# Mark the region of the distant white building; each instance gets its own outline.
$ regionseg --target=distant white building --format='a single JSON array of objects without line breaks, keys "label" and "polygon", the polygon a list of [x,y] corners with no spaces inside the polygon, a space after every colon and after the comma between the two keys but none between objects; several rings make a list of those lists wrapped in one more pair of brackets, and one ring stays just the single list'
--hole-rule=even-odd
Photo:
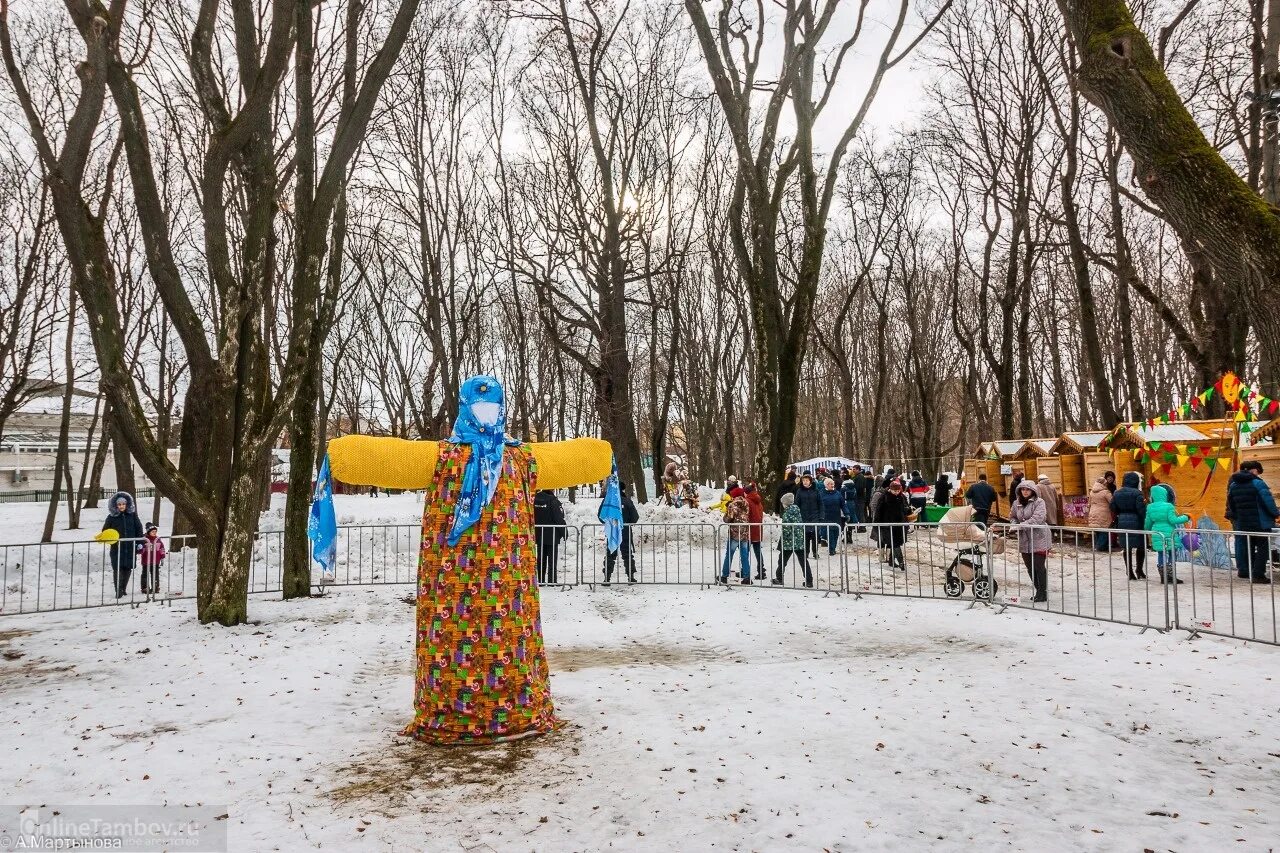
[{"label": "distant white building", "polygon": [[[47,395],[36,397],[9,418],[0,437],[0,494],[5,493],[48,490],[52,488],[61,425],[62,389],[61,385],[50,387]],[[91,466],[102,434],[103,423],[100,416],[94,426],[95,393],[77,389],[73,393],[68,445],[72,480],[78,489],[82,470],[86,465]],[[108,452],[101,479],[102,489],[114,489],[117,481],[113,456]],[[134,470],[135,480],[139,489],[154,485],[135,463]],[[171,449],[169,455],[176,465],[179,450]]]}]

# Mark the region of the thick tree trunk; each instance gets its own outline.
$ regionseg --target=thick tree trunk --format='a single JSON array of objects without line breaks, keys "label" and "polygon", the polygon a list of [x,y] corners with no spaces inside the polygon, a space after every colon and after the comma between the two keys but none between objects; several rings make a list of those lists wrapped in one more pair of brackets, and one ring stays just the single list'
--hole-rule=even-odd
[{"label": "thick tree trunk", "polygon": [[[179,454],[178,471],[181,477],[203,494],[208,494],[208,471],[212,426],[212,382],[204,377],[193,377],[188,387],[184,400],[179,436]],[[172,550],[179,550],[187,544],[199,546],[198,540],[184,538],[196,535],[197,529],[193,521],[175,504]]]},{"label": "thick tree trunk", "polygon": [[316,431],[319,396],[319,364],[305,376],[296,396],[290,427],[290,457],[288,491],[286,496],[282,580],[284,600],[310,597],[311,585],[310,549],[307,534],[314,473],[313,461],[316,457],[318,440]]},{"label": "thick tree trunk", "polygon": [[80,510],[88,505],[89,496],[88,492],[90,469],[93,463],[93,454],[94,440],[102,415],[102,409],[104,402],[100,392],[96,398],[94,413],[85,440],[85,447],[83,453],[82,464],[78,486],[78,495],[76,515],[78,520]]},{"label": "thick tree trunk", "polygon": [[229,501],[223,513],[218,538],[213,542],[203,542],[199,549],[197,562],[198,592],[197,610],[201,623],[215,622],[228,626],[247,622],[247,598],[253,548],[259,517],[260,488],[258,466],[252,462],[259,454],[246,454],[243,464],[233,476]]},{"label": "thick tree trunk", "polygon": [[1134,162],[1137,181],[1179,235],[1203,252],[1221,286],[1247,309],[1259,340],[1264,377],[1275,376],[1280,359],[1280,287],[1280,219],[1275,208],[1254,192],[1209,143],[1174,88],[1140,28],[1136,26],[1125,0],[1058,0],[1073,37],[1079,60],[1076,72],[1082,94],[1103,109]]},{"label": "thick tree trunk", "polygon": [[133,460],[124,433],[122,425],[119,423],[118,410],[113,409],[112,428],[112,455],[115,473],[115,482],[117,490],[125,491],[136,497],[137,493],[136,479],[134,475]]},{"label": "thick tree trunk", "polygon": [[110,443],[110,407],[108,403],[102,417],[101,432],[93,460],[91,473],[84,502],[84,508],[96,509],[102,497],[102,477],[107,459]]},{"label": "thick tree trunk", "polygon": [[[1074,181],[1065,173],[1061,179],[1061,193],[1077,297],[1086,365],[1095,404],[1102,423],[1109,426],[1119,423],[1120,417],[1107,376],[1097,317],[1096,305],[1085,248],[1078,217],[1078,210],[1074,201]],[[1072,157],[1072,168],[1074,172],[1074,157]]]},{"label": "thick tree trunk", "polygon": [[[73,292],[71,297],[67,328],[65,351],[65,368],[66,374],[62,405],[59,434],[59,439],[50,499],[41,540],[42,543],[51,542],[61,491],[62,482],[69,460],[69,434],[75,375],[74,368],[73,346],[76,309],[76,300]],[[70,494],[70,501],[74,504],[74,494]]]}]

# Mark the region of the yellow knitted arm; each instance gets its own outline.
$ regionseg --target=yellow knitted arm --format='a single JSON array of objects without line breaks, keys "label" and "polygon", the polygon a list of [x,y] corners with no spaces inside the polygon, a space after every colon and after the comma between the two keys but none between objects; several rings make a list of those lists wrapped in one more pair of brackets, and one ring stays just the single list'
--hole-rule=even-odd
[{"label": "yellow knitted arm", "polygon": [[332,476],[343,483],[398,489],[417,489],[427,487],[433,478],[439,453],[439,441],[412,441],[398,438],[348,435],[330,441],[328,447]]},{"label": "yellow knitted arm", "polygon": [[608,442],[592,438],[580,438],[556,442],[532,443],[528,445],[534,457],[537,468],[537,488],[542,489],[556,489],[596,482],[607,478],[612,468],[612,449]]}]

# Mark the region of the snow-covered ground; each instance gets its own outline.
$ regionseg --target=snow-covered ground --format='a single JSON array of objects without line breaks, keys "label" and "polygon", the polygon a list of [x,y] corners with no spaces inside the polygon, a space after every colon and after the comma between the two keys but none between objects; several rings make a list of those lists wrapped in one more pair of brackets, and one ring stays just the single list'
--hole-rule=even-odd
[{"label": "snow-covered ground", "polygon": [[544,618],[557,707],[570,726],[554,735],[494,748],[432,748],[397,736],[411,714],[413,608],[403,587],[344,588],[297,604],[255,598],[252,624],[233,629],[198,626],[187,604],[19,616],[0,621],[0,740],[10,804],[226,804],[232,850],[312,849],[551,850],[1268,850],[1280,839],[1280,649],[1151,633],[1046,615],[960,608],[929,601],[769,594],[763,589],[616,587],[543,592]]}]

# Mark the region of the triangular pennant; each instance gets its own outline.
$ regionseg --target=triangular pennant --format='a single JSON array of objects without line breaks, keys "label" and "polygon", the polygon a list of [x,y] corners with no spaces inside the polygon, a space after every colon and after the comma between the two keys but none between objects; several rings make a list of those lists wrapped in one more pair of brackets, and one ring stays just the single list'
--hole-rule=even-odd
[{"label": "triangular pennant", "polygon": [[1201,403],[1206,403],[1212,399],[1214,392],[1215,388],[1208,388],[1203,394],[1201,398]]},{"label": "triangular pennant", "polygon": [[1190,458],[1188,455],[1182,454],[1177,454],[1177,463],[1180,468],[1187,465]]},{"label": "triangular pennant", "polygon": [[1172,463],[1165,463],[1162,467],[1162,471],[1167,474],[1171,472],[1172,468]]},{"label": "triangular pennant", "polygon": [[1210,471],[1212,471],[1216,469],[1218,461],[1217,457],[1207,456],[1204,460],[1206,464]]},{"label": "triangular pennant", "polygon": [[1193,456],[1189,460],[1191,465],[1193,469],[1198,468],[1203,460],[1199,457]]},{"label": "triangular pennant", "polygon": [[1252,426],[1247,422],[1243,422],[1240,428],[1241,433],[1246,434],[1252,431]]},{"label": "triangular pennant", "polygon": [[1162,446],[1162,442],[1158,441],[1151,441],[1150,444],[1150,449],[1156,451],[1161,450]]}]

